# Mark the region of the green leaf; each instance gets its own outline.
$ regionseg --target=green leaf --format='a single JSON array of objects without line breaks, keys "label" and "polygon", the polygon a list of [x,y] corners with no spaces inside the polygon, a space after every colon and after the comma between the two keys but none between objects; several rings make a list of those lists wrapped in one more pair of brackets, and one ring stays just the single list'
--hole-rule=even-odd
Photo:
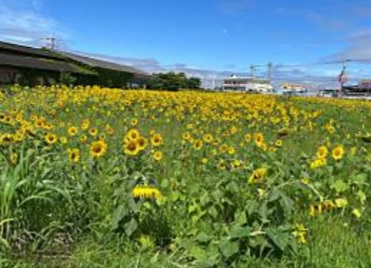
[{"label": "green leaf", "polygon": [[293,209],[294,205],[294,201],[289,197],[286,194],[282,193],[281,196],[280,203],[285,212],[290,216]]},{"label": "green leaf", "polygon": [[364,204],[367,198],[365,194],[362,190],[359,190],[357,193],[357,195],[361,203]]},{"label": "green leaf", "polygon": [[201,262],[205,262],[207,259],[207,254],[205,250],[200,247],[196,246],[193,246],[190,251],[190,255],[196,259],[197,261]]},{"label": "green leaf", "polygon": [[257,212],[258,208],[259,205],[257,201],[253,200],[249,200],[248,202],[247,200],[245,207],[248,213],[248,215],[252,215],[253,213]]},{"label": "green leaf", "polygon": [[211,240],[209,236],[206,233],[202,232],[196,237],[196,240],[201,243],[206,243],[210,241]]},{"label": "green leaf", "polygon": [[236,225],[231,228],[230,235],[231,238],[244,238],[249,236],[251,232],[251,229],[247,227],[237,226]]},{"label": "green leaf", "polygon": [[273,189],[269,195],[268,202],[273,202],[277,200],[281,197],[281,191],[279,189],[275,188],[276,189]]},{"label": "green leaf", "polygon": [[331,187],[333,190],[334,188],[337,193],[341,193],[347,190],[350,187],[342,180],[337,180]]},{"label": "green leaf", "polygon": [[125,233],[129,236],[130,236],[136,231],[138,227],[138,223],[137,223],[136,219],[132,218],[129,222],[127,222],[124,226]]},{"label": "green leaf", "polygon": [[224,239],[219,242],[219,248],[223,256],[228,259],[229,258],[233,256],[234,254],[238,253],[239,249],[239,243],[235,241],[231,241],[228,239]]},{"label": "green leaf", "polygon": [[290,235],[289,233],[281,230],[270,228],[266,230],[266,233],[269,238],[274,244],[274,245],[282,251],[284,251],[287,246],[289,241]]},{"label": "green leaf", "polygon": [[243,225],[247,223],[247,219],[246,214],[243,210],[242,212],[238,212],[236,213],[234,218],[235,218],[236,223],[240,224],[238,225]]},{"label": "green leaf", "polygon": [[120,206],[116,208],[113,214],[112,224],[112,228],[113,230],[117,229],[120,222],[124,217],[128,215],[128,211],[126,207],[124,205],[120,205]]},{"label": "green leaf", "polygon": [[355,176],[352,180],[353,180],[353,183],[357,184],[361,184],[361,185],[365,184],[365,183],[367,179],[367,174],[361,173],[363,174],[359,174]]}]

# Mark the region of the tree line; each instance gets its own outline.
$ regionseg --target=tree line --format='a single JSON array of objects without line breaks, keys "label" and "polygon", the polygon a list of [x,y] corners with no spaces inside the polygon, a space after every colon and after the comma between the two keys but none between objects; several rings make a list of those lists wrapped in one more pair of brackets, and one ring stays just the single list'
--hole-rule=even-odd
[{"label": "tree line", "polygon": [[147,82],[147,88],[150,89],[167,90],[171,90],[175,91],[183,88],[184,89],[197,89],[201,88],[201,80],[198,78],[193,77],[189,78],[184,74],[186,73],[179,73],[169,72],[167,73],[157,73],[152,75],[151,77]]}]

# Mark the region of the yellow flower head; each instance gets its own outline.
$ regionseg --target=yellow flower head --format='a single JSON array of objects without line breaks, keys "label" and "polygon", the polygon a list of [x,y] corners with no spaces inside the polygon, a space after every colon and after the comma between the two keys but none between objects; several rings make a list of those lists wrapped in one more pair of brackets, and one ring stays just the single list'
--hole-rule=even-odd
[{"label": "yellow flower head", "polygon": [[68,134],[71,136],[73,136],[77,134],[78,132],[78,128],[73,126],[72,126],[68,128]]},{"label": "yellow flower head", "polygon": [[262,181],[262,180],[264,177],[267,171],[267,169],[265,168],[259,168],[255,170],[254,170],[252,174],[249,179],[249,183],[254,183]]},{"label": "yellow flower head", "polygon": [[151,138],[151,144],[155,147],[157,147],[163,144],[163,139],[161,135],[159,134],[154,134]]},{"label": "yellow flower head", "polygon": [[132,197],[135,198],[140,198],[147,199],[152,198],[157,199],[161,197],[162,197],[162,195],[160,191],[156,188],[152,186],[140,185],[136,185],[132,191]]},{"label": "yellow flower head", "polygon": [[344,150],[343,146],[339,146],[335,147],[332,151],[332,156],[335,160],[339,160],[343,158],[344,154]]},{"label": "yellow flower head", "polygon": [[68,151],[68,155],[69,161],[75,163],[79,162],[80,158],[80,150],[76,148],[72,149],[69,149]]},{"label": "yellow flower head", "polygon": [[163,155],[161,151],[156,151],[155,153],[154,151],[153,158],[154,160],[159,161],[162,159]]},{"label": "yellow flower head", "polygon": [[107,150],[107,145],[105,141],[101,140],[93,142],[90,146],[90,155],[93,157],[98,158],[104,155]]},{"label": "yellow flower head", "polygon": [[52,133],[48,133],[45,135],[45,139],[46,143],[50,145],[56,143],[58,139],[57,140],[57,135]]},{"label": "yellow flower head", "polygon": [[128,140],[124,142],[123,148],[124,152],[126,155],[133,156],[137,155],[140,151],[139,145],[138,145],[136,140]]}]

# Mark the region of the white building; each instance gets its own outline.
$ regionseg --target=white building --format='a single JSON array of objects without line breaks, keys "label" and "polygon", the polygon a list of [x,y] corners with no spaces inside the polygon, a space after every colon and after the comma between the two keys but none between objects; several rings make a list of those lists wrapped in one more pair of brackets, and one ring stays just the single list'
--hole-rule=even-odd
[{"label": "white building", "polygon": [[269,80],[250,77],[237,77],[236,75],[232,75],[231,77],[224,79],[222,87],[223,87],[223,91],[232,92],[242,92],[269,93],[273,93],[274,89]]}]

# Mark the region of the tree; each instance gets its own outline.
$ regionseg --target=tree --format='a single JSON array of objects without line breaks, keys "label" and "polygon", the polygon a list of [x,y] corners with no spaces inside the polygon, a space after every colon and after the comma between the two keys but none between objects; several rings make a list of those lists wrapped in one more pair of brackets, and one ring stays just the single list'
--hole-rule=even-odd
[{"label": "tree", "polygon": [[147,87],[150,89],[157,89],[170,90],[175,91],[180,89],[183,88],[195,89],[200,88],[201,84],[201,80],[198,78],[187,78],[186,74],[181,72],[182,73],[167,72],[169,73],[161,73],[153,74],[151,78],[149,79],[147,83]]}]

